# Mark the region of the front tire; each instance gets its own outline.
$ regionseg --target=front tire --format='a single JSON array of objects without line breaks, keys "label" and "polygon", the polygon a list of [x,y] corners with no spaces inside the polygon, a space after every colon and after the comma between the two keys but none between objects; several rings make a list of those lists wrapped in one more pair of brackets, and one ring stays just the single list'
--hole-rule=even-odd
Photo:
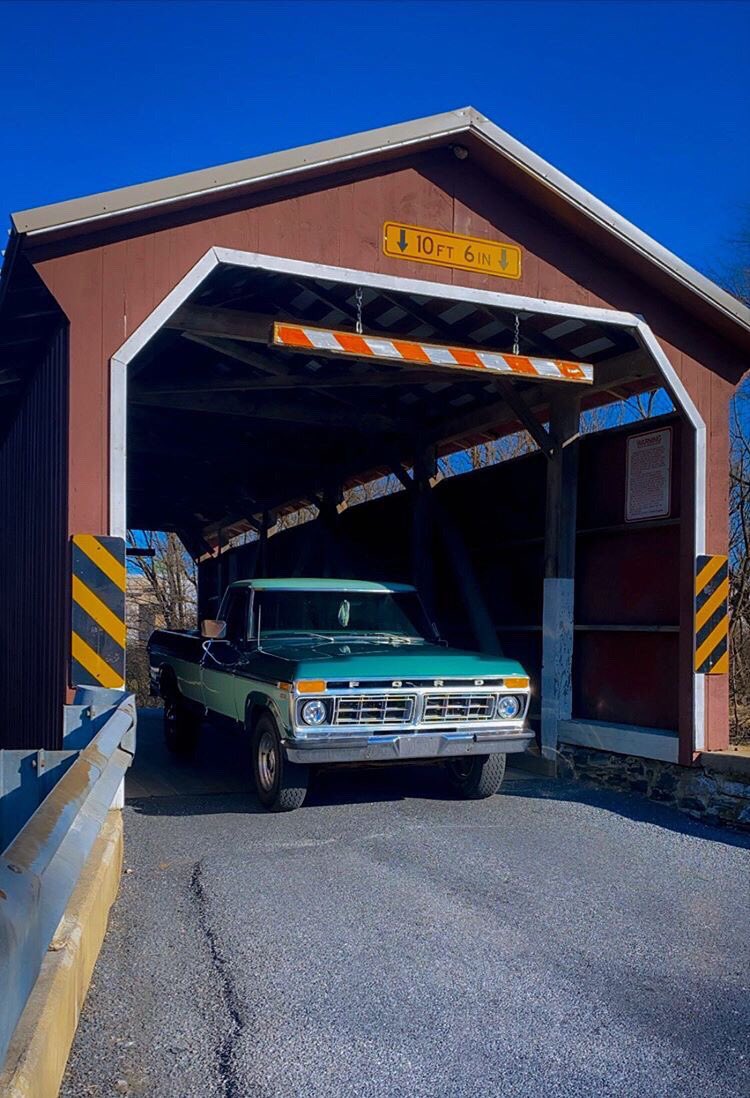
[{"label": "front tire", "polygon": [[255,724],[252,733],[252,758],[253,772],[258,796],[263,807],[272,812],[283,812],[295,810],[303,805],[308,785],[308,768],[290,762],[284,757],[281,740],[275,720],[269,713],[262,713]]},{"label": "front tire", "polygon": [[465,799],[485,799],[497,793],[503,781],[506,765],[506,755],[499,753],[486,756],[473,755],[449,760],[446,764],[449,784],[455,794]]}]

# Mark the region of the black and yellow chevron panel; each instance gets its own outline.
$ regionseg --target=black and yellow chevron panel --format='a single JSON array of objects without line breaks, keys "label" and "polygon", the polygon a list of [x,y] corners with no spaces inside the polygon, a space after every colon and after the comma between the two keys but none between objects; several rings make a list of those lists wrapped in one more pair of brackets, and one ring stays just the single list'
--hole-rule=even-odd
[{"label": "black and yellow chevron panel", "polygon": [[120,538],[88,535],[74,535],[72,539],[72,588],[71,667],[70,680],[72,686],[91,685],[122,689],[125,679],[125,647],[126,643],[125,602],[126,573],[124,540]]},{"label": "black and yellow chevron panel", "polygon": [[728,645],[728,597],[729,591],[728,558],[723,555],[702,555],[697,557],[695,591],[695,672],[705,674],[726,674],[729,668]]}]

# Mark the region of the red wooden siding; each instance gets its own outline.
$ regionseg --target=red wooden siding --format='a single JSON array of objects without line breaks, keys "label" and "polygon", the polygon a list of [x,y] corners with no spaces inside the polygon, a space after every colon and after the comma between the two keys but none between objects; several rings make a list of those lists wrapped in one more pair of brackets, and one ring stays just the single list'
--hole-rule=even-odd
[{"label": "red wooden siding", "polygon": [[[108,359],[210,246],[220,246],[464,285],[588,305],[603,305],[644,315],[711,432],[708,478],[708,552],[726,552],[727,442],[727,402],[745,364],[734,351],[611,255],[597,252],[563,223],[487,174],[471,161],[459,162],[444,148],[387,165],[382,171],[341,173],[317,185],[280,189],[196,212],[171,215],[85,239],[80,251],[62,254],[72,243],[29,253],[41,276],[69,318],[71,329],[69,532],[102,533],[108,531]],[[446,230],[504,239],[523,248],[523,277],[517,282],[488,281],[487,276],[389,259],[382,254],[381,231],[388,218]],[[679,654],[682,744],[689,745],[692,716],[692,544],[687,511],[684,506]],[[718,676],[707,683],[708,745],[720,747],[726,739],[727,679]],[[683,475],[684,499],[692,494],[692,481]],[[686,451],[682,473],[691,473]]]},{"label": "red wooden siding", "polygon": [[62,744],[62,723],[68,631],[68,591],[66,508],[67,478],[68,328],[62,323],[43,349],[14,416],[0,447],[0,653],[0,748],[59,749]]}]

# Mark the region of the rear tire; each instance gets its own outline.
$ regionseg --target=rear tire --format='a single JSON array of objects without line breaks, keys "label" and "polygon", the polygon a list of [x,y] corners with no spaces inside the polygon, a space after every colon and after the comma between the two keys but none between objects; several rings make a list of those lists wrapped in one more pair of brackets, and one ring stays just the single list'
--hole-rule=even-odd
[{"label": "rear tire", "polygon": [[447,761],[446,766],[449,784],[454,793],[464,799],[485,799],[497,793],[503,781],[506,765],[506,756],[504,753],[485,756],[467,756]]},{"label": "rear tire", "polygon": [[284,756],[279,733],[275,720],[269,713],[264,713],[256,720],[252,733],[252,766],[258,796],[263,807],[272,812],[283,812],[295,810],[303,805],[308,785],[308,767],[289,762]]},{"label": "rear tire", "polygon": [[197,745],[202,718],[200,712],[194,707],[180,694],[175,686],[164,695],[164,737],[167,748],[173,755],[185,757],[193,753]]}]

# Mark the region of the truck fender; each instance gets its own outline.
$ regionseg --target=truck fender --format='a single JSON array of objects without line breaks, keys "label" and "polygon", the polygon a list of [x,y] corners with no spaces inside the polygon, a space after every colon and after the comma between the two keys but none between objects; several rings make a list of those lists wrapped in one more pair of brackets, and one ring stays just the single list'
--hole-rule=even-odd
[{"label": "truck fender", "polygon": [[283,737],[286,730],[286,723],[274,701],[261,691],[251,691],[246,700],[245,711],[245,727],[250,730],[260,714],[265,711],[271,712]]}]

